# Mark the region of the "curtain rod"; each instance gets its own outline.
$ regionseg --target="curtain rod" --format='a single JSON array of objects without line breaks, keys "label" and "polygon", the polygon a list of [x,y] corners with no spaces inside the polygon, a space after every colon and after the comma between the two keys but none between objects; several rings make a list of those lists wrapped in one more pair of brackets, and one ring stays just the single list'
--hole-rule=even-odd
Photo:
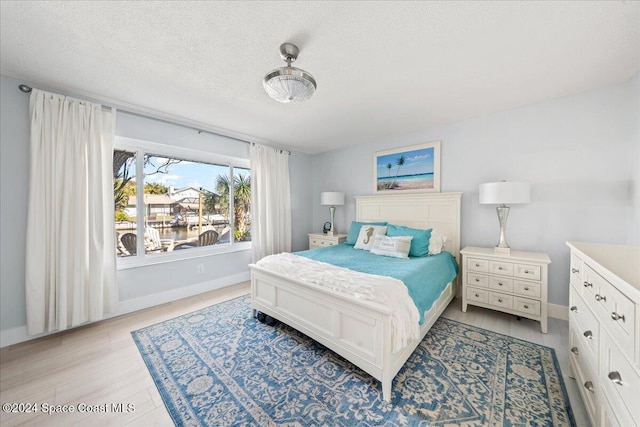
[{"label": "curtain rod", "polygon": [[[117,108],[117,110],[130,114],[145,118],[147,118],[166,123],[176,125],[195,130],[199,133],[198,134],[206,133],[217,136],[224,136],[222,137],[233,139],[240,142],[253,145],[259,145],[254,142],[248,141],[241,139],[229,136],[206,130],[194,127],[189,125],[178,123],[144,114],[139,112],[124,108]],[[33,88],[29,86],[21,83],[18,87],[22,92],[27,93],[31,93]],[[288,153],[288,156],[292,154],[290,150],[277,149],[273,148],[283,153]],[[114,107],[106,106],[103,103],[103,107],[112,108]]]}]

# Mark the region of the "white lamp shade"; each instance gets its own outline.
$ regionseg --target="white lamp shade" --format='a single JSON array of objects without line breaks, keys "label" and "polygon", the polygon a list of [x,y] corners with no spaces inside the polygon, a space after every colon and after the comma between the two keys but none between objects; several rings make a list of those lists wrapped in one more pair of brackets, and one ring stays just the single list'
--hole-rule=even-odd
[{"label": "white lamp shade", "polygon": [[332,206],[340,206],[345,204],[345,194],[341,192],[321,192],[321,205]]},{"label": "white lamp shade", "polygon": [[504,182],[498,182],[481,184],[479,188],[479,204],[513,204],[530,203],[530,183],[526,182]]}]

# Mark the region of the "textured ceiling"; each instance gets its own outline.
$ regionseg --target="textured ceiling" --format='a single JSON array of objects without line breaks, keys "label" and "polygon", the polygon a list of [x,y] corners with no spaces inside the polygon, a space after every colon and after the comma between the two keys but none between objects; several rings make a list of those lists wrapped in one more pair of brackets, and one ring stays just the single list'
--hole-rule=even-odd
[{"label": "textured ceiling", "polygon": [[[238,135],[247,135],[280,146],[311,153],[378,140],[468,118],[626,81],[638,71],[640,50],[640,2],[628,1],[574,2],[196,2],[1,1],[0,6],[0,73],[33,83],[166,113]],[[313,74],[319,86],[311,101],[301,104],[281,104],[268,98],[261,85],[265,73],[284,64],[277,49],[284,41],[296,43],[302,51],[295,65]]]}]

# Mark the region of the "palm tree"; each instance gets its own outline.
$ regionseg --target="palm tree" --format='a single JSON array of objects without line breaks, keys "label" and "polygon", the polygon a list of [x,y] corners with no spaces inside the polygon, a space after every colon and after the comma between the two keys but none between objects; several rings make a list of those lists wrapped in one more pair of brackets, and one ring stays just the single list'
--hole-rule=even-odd
[{"label": "palm tree", "polygon": [[[386,166],[386,167],[388,170],[388,177],[390,177],[390,176],[392,165],[391,163],[387,163]],[[386,188],[390,188],[389,185],[391,184],[387,183],[385,186]]]},{"label": "palm tree", "polygon": [[235,229],[241,241],[247,234],[248,229],[250,225],[250,214],[251,188],[250,175],[240,173],[234,176],[234,199]]},{"label": "palm tree", "polygon": [[397,168],[396,172],[391,188],[394,188],[395,186],[395,182],[398,176],[398,174],[400,167],[404,165],[406,161],[404,154],[402,154],[396,161]]},{"label": "palm tree", "polygon": [[[234,224],[235,236],[239,241],[247,236],[247,233],[250,226],[250,213],[251,191],[250,174],[239,173],[233,177]],[[219,175],[217,179],[218,203],[218,209],[221,214],[228,217],[230,200],[230,189],[232,181],[228,175]]]}]

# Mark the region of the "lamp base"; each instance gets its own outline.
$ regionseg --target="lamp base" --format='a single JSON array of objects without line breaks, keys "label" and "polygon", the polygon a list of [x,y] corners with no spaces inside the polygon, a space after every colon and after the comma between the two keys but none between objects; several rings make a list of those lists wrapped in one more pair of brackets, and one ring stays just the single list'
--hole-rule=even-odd
[{"label": "lamp base", "polygon": [[326,232],[327,237],[328,236],[332,236],[334,235],[334,231],[332,230],[330,230]]},{"label": "lamp base", "polygon": [[501,247],[497,247],[497,245],[494,249],[495,253],[510,255],[510,251],[511,251],[510,247],[505,247],[507,248]]}]

